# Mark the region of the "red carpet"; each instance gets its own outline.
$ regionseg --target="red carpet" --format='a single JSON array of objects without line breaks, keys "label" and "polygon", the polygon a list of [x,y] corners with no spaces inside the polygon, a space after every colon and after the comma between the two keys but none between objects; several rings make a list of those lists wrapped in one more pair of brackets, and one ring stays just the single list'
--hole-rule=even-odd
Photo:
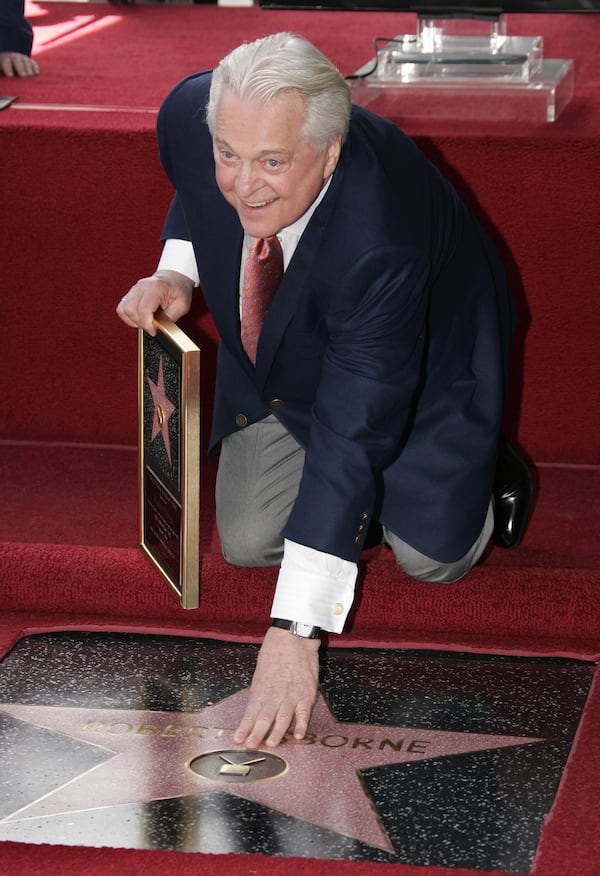
[{"label": "red carpet", "polygon": [[[371,36],[415,30],[412,16],[273,12],[249,9],[28,2],[42,75],[36,80],[3,82],[2,89],[19,95],[19,104],[0,114],[4,314],[3,415],[0,428],[0,653],[25,633],[68,628],[139,630],[260,637],[269,612],[275,570],[234,570],[221,559],[212,516],[212,465],[204,469],[201,607],[186,613],[136,547],[136,339],[113,315],[116,301],[136,278],[155,267],[161,222],[170,194],[157,160],[153,128],[156,108],[170,87],[185,74],[208,67],[237,43],[274,30],[289,29],[306,34],[349,74],[371,57]],[[576,58],[576,97],[556,123],[479,125],[402,119],[400,106],[391,113],[452,178],[486,224],[508,261],[521,318],[515,342],[506,429],[532,459],[538,488],[534,514],[524,544],[516,551],[491,550],[469,579],[451,587],[418,586],[398,574],[389,553],[381,548],[365,553],[357,608],[341,644],[383,644],[574,656],[597,660],[600,654],[600,461],[596,291],[599,271],[600,185],[600,17],[560,16],[510,16],[511,33],[536,34],[542,21],[548,56]],[[556,803],[545,825],[532,876],[597,876],[600,872],[600,692],[595,684]],[[315,861],[249,857],[36,846],[0,843],[0,872],[20,874],[73,873],[314,873]],[[215,341],[212,326],[199,301],[185,325],[202,343],[203,416],[209,417]],[[390,865],[329,861],[328,872],[353,875],[393,873]],[[472,871],[392,865],[396,876],[476,876]]]},{"label": "red carpet", "polygon": [[[5,301],[5,319],[12,328],[4,353],[22,377],[5,388],[5,403],[12,416],[0,425],[0,436],[9,438],[131,444],[136,440],[135,412],[134,341],[125,327],[116,326],[112,307],[132,283],[156,266],[159,233],[171,192],[158,163],[154,134],[155,110],[174,83],[196,69],[208,67],[237,42],[283,27],[305,33],[330,55],[347,74],[369,59],[374,32],[414,30],[414,16],[406,15],[283,11],[142,5],[29,3],[43,75],[9,83],[19,101],[0,115],[0,146],[3,158],[3,245],[12,258],[3,264],[5,286],[13,291]],[[508,403],[507,430],[537,462],[598,463],[598,442],[591,439],[590,426],[600,420],[596,295],[598,268],[595,241],[600,223],[600,163],[598,157],[600,58],[598,51],[599,16],[563,15],[543,17],[509,16],[509,31],[531,35],[543,29],[549,56],[576,58],[576,96],[556,123],[544,125],[436,122],[402,118],[402,105],[390,106],[392,118],[402,124],[453,181],[484,222],[506,259],[521,318],[513,352],[513,383]],[[116,383],[105,380],[101,366],[106,358],[125,379]],[[68,329],[59,344],[48,341],[48,324]],[[46,405],[49,392],[62,383],[61,404]],[[65,109],[90,105],[124,110],[107,112]],[[78,344],[90,344],[90,357],[77,361]],[[201,330],[204,341],[212,335],[208,324]],[[44,361],[45,380],[39,378],[39,361]],[[31,260],[32,246],[40,257]]]}]

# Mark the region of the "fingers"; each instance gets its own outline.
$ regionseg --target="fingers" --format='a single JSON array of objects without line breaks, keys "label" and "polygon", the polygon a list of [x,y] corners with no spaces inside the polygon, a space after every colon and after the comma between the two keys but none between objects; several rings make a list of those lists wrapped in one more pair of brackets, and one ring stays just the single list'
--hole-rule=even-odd
[{"label": "fingers", "polygon": [[154,315],[160,307],[165,314],[175,321],[188,312],[191,305],[193,290],[193,281],[175,272],[162,272],[156,275],[139,280],[120,301],[116,309],[118,316],[129,326],[143,329],[151,335],[155,335]]},{"label": "fingers", "polygon": [[140,289],[140,284],[136,284],[121,300],[117,307],[117,314],[128,326],[143,329],[153,336],[157,333],[154,324],[154,314],[160,305],[156,303],[154,297],[145,296],[143,289]]},{"label": "fingers", "polygon": [[252,684],[250,698],[244,715],[233,737],[236,744],[243,744],[248,748],[254,749],[264,743],[269,747],[277,747],[293,724],[295,739],[302,740],[306,734],[311,712],[316,698],[318,682],[318,655],[319,641],[295,639],[287,631],[271,628],[267,633],[260,652]]},{"label": "fingers", "polygon": [[312,704],[298,703],[294,709],[293,700],[284,700],[277,708],[273,702],[260,705],[251,701],[241,722],[233,737],[236,744],[241,744],[250,749],[255,749],[264,743],[268,747],[274,748],[279,745],[294,722],[294,739],[301,740],[306,736]]},{"label": "fingers", "polygon": [[294,739],[299,741],[305,738],[307,732],[313,703],[306,709],[303,704],[299,704],[296,710],[296,716],[294,732]]},{"label": "fingers", "polygon": [[[248,747],[256,748],[266,737],[276,717],[276,707],[274,703],[262,703],[260,699],[251,697],[243,717],[238,728],[234,734],[234,741],[238,744],[244,744]],[[280,724],[286,722],[283,714],[280,718]]]},{"label": "fingers", "polygon": [[16,52],[0,52],[0,69],[3,74],[8,77],[18,76],[19,77],[25,77],[39,74],[40,71],[39,64],[27,55]]},{"label": "fingers", "polygon": [[276,747],[281,741],[292,723],[294,712],[293,704],[290,700],[282,702],[278,705],[273,701],[262,704],[251,701],[234,736],[234,743],[243,744],[248,748],[254,749],[260,746],[263,740],[268,747]]},{"label": "fingers", "polygon": [[19,55],[13,66],[18,77],[25,77],[38,75],[40,71],[39,64],[27,55]]},{"label": "fingers", "polygon": [[117,314],[130,327],[141,328],[153,336],[157,333],[154,324],[154,315],[159,308],[169,300],[169,287],[163,280],[152,277],[139,280],[122,298],[117,307]]}]

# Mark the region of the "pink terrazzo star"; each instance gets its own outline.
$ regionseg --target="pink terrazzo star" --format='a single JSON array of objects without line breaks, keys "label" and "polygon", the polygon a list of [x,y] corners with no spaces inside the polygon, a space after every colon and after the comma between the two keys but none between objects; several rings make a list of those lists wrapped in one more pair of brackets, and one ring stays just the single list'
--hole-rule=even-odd
[{"label": "pink terrazzo star", "polygon": [[306,740],[301,743],[288,739],[275,750],[249,751],[233,746],[232,733],[243,715],[249,692],[245,689],[195,713],[1,704],[0,711],[22,721],[78,739],[106,750],[107,760],[32,803],[10,814],[5,820],[11,822],[37,817],[218,791],[232,794],[393,853],[393,849],[359,772],[373,767],[539,742],[539,738],[438,731],[415,728],[338,722],[323,695],[319,694]]}]

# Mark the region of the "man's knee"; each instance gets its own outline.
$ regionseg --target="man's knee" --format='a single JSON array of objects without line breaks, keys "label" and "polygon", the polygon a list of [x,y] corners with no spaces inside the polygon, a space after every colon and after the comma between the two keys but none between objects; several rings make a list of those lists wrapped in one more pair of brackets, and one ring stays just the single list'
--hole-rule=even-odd
[{"label": "man's knee", "polygon": [[225,560],[232,565],[247,567],[274,566],[280,564],[283,556],[283,540],[279,534],[271,531],[267,531],[260,527],[253,526],[251,530],[242,528],[225,532],[219,530],[222,552]]},{"label": "man's knee", "polygon": [[490,500],[484,524],[478,538],[466,554],[456,562],[446,563],[437,561],[419,552],[384,527],[384,538],[394,552],[397,561],[408,576],[418,581],[430,583],[453,583],[465,577],[480,559],[491,537],[494,523],[493,504]]},{"label": "man's knee", "polygon": [[400,564],[406,574],[414,580],[425,583],[437,583],[448,584],[457,582],[469,572],[471,567],[452,563],[451,564],[439,563],[431,560],[429,564],[417,563],[413,563],[405,561]]}]

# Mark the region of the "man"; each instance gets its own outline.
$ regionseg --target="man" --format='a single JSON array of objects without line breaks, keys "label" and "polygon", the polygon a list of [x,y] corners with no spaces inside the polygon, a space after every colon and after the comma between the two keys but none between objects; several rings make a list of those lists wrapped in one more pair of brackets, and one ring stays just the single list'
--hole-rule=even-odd
[{"label": "man", "polygon": [[[341,632],[352,602],[358,561],[371,522],[380,520],[386,542],[407,574],[424,582],[456,581],[468,572],[480,557],[494,529],[492,495],[502,417],[508,345],[514,315],[504,273],[490,243],[450,186],[397,127],[351,104],[348,86],[333,65],[307,41],[283,33],[235,49],[215,70],[184,79],[167,97],[157,121],[161,161],[176,190],[163,235],[166,242],[157,273],[136,283],[116,308],[123,321],[154,334],[152,316],[159,307],[175,321],[189,309],[194,285],[199,285],[221,336],[211,446],[222,442],[216,493],[218,527],[225,558],[236,565],[281,565],[272,611],[273,621],[260,649],[249,705],[233,739],[249,748],[277,745],[292,724],[296,740],[304,737],[317,689],[319,631]],[[284,272],[254,348],[248,345],[248,284],[266,248],[276,251]]]},{"label": "man", "polygon": [[3,0],[0,10],[0,73],[8,77],[37,75],[40,71],[39,65],[30,57],[33,40],[33,34],[32,29],[25,17],[24,10],[24,0]]}]

